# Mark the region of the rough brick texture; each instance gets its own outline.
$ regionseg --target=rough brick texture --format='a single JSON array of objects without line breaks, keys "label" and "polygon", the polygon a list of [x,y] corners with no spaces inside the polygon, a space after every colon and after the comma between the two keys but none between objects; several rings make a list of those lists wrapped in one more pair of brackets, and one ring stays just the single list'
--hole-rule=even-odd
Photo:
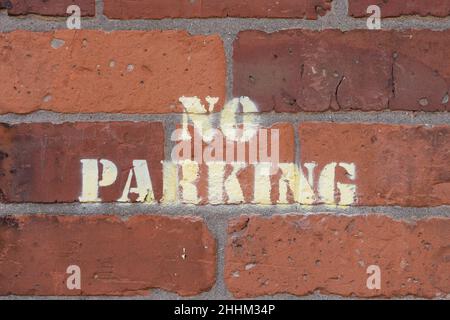
[{"label": "rough brick texture", "polygon": [[[450,293],[450,220],[443,218],[428,219],[415,222],[398,221],[384,216],[353,216],[315,215],[313,216],[292,215],[267,218],[256,216],[244,216],[233,220],[228,228],[229,237],[226,252],[226,260],[225,275],[228,288],[237,298],[287,293],[303,296],[318,291],[325,294],[337,294],[345,296],[373,297],[377,296],[392,297],[411,295],[430,298],[443,297]],[[381,289],[368,290],[366,283],[369,276],[366,272],[369,265],[379,265],[381,272]]]},{"label": "rough brick texture", "polygon": [[[310,176],[305,164],[314,163],[311,187],[315,199],[311,202],[305,202],[293,194],[306,195],[305,190],[296,188],[296,182],[286,181],[279,168],[269,177],[260,177],[249,157],[250,151],[248,142],[243,144],[246,156],[243,167],[234,173],[235,163],[227,164],[222,178],[212,171],[211,162],[204,159],[197,159],[197,154],[204,155],[211,145],[204,143],[198,154],[190,140],[191,157],[198,165],[197,177],[191,182],[196,196],[192,198],[185,198],[183,188],[183,169],[178,166],[179,181],[163,177],[161,161],[165,160],[164,147],[164,131],[161,123],[112,122],[107,123],[23,124],[1,127],[0,188],[3,202],[69,203],[81,200],[83,183],[82,159],[110,160],[115,164],[118,172],[117,177],[110,185],[98,187],[98,202],[121,202],[134,160],[145,160],[151,182],[153,196],[147,200],[157,202],[162,199],[163,185],[177,188],[177,199],[170,199],[171,204],[179,201],[198,205],[232,203],[278,204],[282,203],[319,204],[341,204],[340,183],[355,186],[354,198],[350,203],[356,206],[381,206],[430,207],[450,204],[450,179],[448,173],[449,144],[450,130],[448,126],[420,126],[369,124],[341,124],[321,122],[304,122],[298,128],[299,147],[295,147],[295,133],[292,124],[281,123],[270,126],[267,156],[271,152],[270,137],[272,129],[279,130],[280,139],[279,154],[279,166],[296,163],[295,155],[299,148],[302,172],[306,176]],[[333,183],[331,199],[326,198],[322,190],[326,168],[334,164],[333,177],[327,177]],[[232,189],[221,186],[226,180],[233,179],[237,179]],[[353,164],[355,169],[353,175],[341,163]],[[139,193],[130,192],[129,201],[138,201]],[[103,166],[99,161],[97,178],[101,180]],[[230,192],[237,192],[242,196],[229,200]],[[238,145],[233,143],[234,155],[238,155]],[[280,196],[286,182],[289,188]],[[258,155],[257,161],[262,162],[274,159],[265,160]],[[132,187],[137,183],[132,175]],[[228,153],[224,147],[223,156]],[[82,202],[92,202],[83,198]]]},{"label": "rough brick texture", "polygon": [[450,1],[440,0],[407,0],[409,1],[401,0],[349,0],[349,14],[354,17],[363,17],[368,16],[367,9],[370,5],[378,5],[380,8],[382,17],[398,17],[404,15],[413,15],[428,16],[445,17],[450,15]]},{"label": "rough brick texture", "polygon": [[65,30],[45,33],[22,31],[0,34],[0,83],[0,113],[27,113],[38,110],[47,110],[69,113],[88,113],[103,112],[126,113],[170,113],[184,111],[178,99],[183,96],[219,97],[222,105],[225,97],[225,60],[222,42],[218,36],[189,36],[185,31],[120,31],[110,32],[81,30],[75,31]]},{"label": "rough brick texture", "polygon": [[65,12],[70,5],[76,5],[80,7],[82,17],[83,16],[95,16],[95,0],[0,0],[0,8],[7,9],[8,15],[18,15],[35,14],[47,16],[64,16],[69,15]]},{"label": "rough brick texture", "polygon": [[[258,182],[258,175],[255,169],[255,165],[249,155],[254,155],[256,161],[259,162],[271,161],[270,155],[271,145],[271,138],[273,130],[277,130],[281,144],[272,149],[279,153],[279,163],[294,163],[296,150],[295,143],[295,133],[293,125],[288,123],[277,123],[271,126],[259,128],[255,136],[256,145],[261,145],[267,143],[267,152],[260,153],[258,150],[251,149],[250,142],[231,142],[226,140],[225,135],[222,142],[223,146],[223,156],[227,163],[225,169],[224,181],[233,176],[233,169],[236,165],[236,161],[242,163],[243,167],[237,172],[236,177],[238,184],[233,187],[229,192],[237,190],[242,196],[241,200],[231,200],[226,188],[221,188],[222,190],[219,195],[214,195],[209,183],[216,180],[205,159],[198,159],[195,149],[197,148],[193,142],[195,139],[187,143],[191,145],[191,155],[190,159],[199,163],[198,178],[193,183],[197,189],[198,201],[196,204],[206,205],[215,202],[228,204],[245,203],[253,203],[260,204],[262,200],[258,200],[258,190],[256,189]],[[272,190],[264,190],[269,192],[268,202],[276,204],[279,197],[278,190],[280,174],[275,171],[274,175],[266,178],[271,180],[266,187]],[[218,144],[214,141],[210,143],[203,142],[198,148],[202,156],[208,153],[209,148],[214,148]],[[226,158],[230,148],[234,151],[234,158]],[[260,132],[264,130],[267,132],[267,138],[260,136]],[[190,125],[190,134],[194,138],[194,128]],[[238,158],[242,151],[240,150],[244,150],[244,159]],[[180,195],[182,195],[184,189],[180,188]],[[180,179],[182,179],[182,171],[180,168]],[[182,201],[186,200],[181,196]],[[264,159],[268,157],[269,161]],[[180,141],[177,145],[181,145]]]},{"label": "rough brick texture", "polygon": [[[214,239],[201,219],[193,217],[135,216],[123,222],[119,217],[109,216],[91,216],[87,217],[69,216],[38,215],[36,216],[9,216],[0,218],[0,295],[45,295],[49,296],[94,295],[148,295],[151,288],[159,288],[183,295],[194,295],[210,289],[214,283],[216,264],[215,254],[216,246]],[[66,283],[68,276],[66,269],[72,265],[78,265],[81,270],[81,290],[68,290]]]},{"label": "rough brick texture", "polygon": [[[356,164],[356,178],[354,182],[357,186],[357,204],[368,206],[383,206],[394,205],[418,207],[445,205],[450,204],[450,177],[448,168],[450,153],[450,128],[446,126],[438,126],[434,127],[370,124],[302,123],[299,128],[299,132],[302,162],[317,162],[319,171],[325,164],[343,162]],[[349,183],[348,174],[345,169],[336,170],[336,180],[345,183]]]},{"label": "rough brick texture", "polygon": [[[105,202],[117,201],[122,195],[130,170],[133,166],[133,160],[146,160],[151,177],[154,195],[156,200],[160,199],[162,195],[162,166],[161,162],[164,158],[164,131],[161,123],[145,123],[118,122],[114,123],[67,123],[58,125],[50,124],[23,124],[0,127],[0,189],[3,202],[41,202],[45,203],[62,202],[77,202],[82,192],[81,159],[104,159],[112,161],[117,167],[118,172],[116,182],[110,185],[99,189],[99,198]],[[99,178],[103,171],[99,164]],[[130,195],[132,201],[136,195]]]},{"label": "rough brick texture", "polygon": [[[64,296],[149,296],[153,299],[186,296],[210,299],[251,298],[287,298],[286,294],[324,299],[336,296],[362,298],[450,298],[450,191],[450,0],[0,0],[0,298]],[[368,6],[377,4],[381,9],[381,29],[369,19]],[[70,5],[79,5],[82,16],[80,30],[76,18],[66,11]],[[81,267],[81,288],[74,288],[77,267],[68,271],[69,265]],[[369,280],[380,267],[381,288]]]},{"label": "rough brick texture", "polygon": [[214,0],[202,1],[180,0],[156,0],[152,1],[140,0],[105,0],[105,15],[110,18],[117,19],[134,19],[147,18],[151,19],[174,18],[201,18],[224,17],[243,17],[276,18],[299,18],[316,19],[331,9],[331,0],[260,0],[256,1],[248,0]]},{"label": "rough brick texture", "polygon": [[450,53],[450,31],[435,32],[426,30],[396,31],[353,31],[345,32],[329,30],[319,32],[311,31],[290,30],[268,34],[257,31],[246,31],[240,33],[234,45],[234,96],[244,95],[252,97],[260,107],[261,111],[291,112],[310,111],[338,111],[360,110],[365,111],[388,110],[437,111],[450,110],[448,95],[450,84],[450,64],[447,58]]}]

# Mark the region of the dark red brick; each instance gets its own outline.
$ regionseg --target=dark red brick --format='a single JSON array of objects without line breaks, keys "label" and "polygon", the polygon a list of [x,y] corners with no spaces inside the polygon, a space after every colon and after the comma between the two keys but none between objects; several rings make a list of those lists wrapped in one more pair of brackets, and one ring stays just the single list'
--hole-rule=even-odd
[{"label": "dark red brick", "polygon": [[378,5],[380,8],[382,17],[397,17],[405,15],[434,16],[439,17],[445,17],[450,15],[450,1],[434,0],[429,0],[425,1],[421,0],[410,0],[406,1],[402,0],[349,0],[349,14],[354,17],[365,17],[371,15],[367,13],[367,8],[371,5]]},{"label": "dark red brick", "polygon": [[299,18],[316,19],[331,9],[331,0],[260,0],[256,1],[246,0],[210,0],[206,1],[188,0],[156,0],[152,1],[140,0],[104,0],[104,10],[107,17],[115,19],[136,19],[193,18],[234,17],[277,18]]},{"label": "dark red brick", "polygon": [[234,96],[250,96],[260,107],[260,111],[294,112],[307,111],[318,112],[331,110],[338,111],[360,110],[365,111],[387,110],[436,111],[450,110],[448,95],[450,84],[450,63],[447,57],[450,55],[450,31],[435,32],[426,30],[396,31],[355,31],[343,32],[335,30],[313,31],[290,30],[268,34],[258,31],[246,31],[239,34],[234,46]]},{"label": "dark red brick", "polygon": [[[115,183],[110,186],[99,187],[99,196],[103,202],[110,202],[117,201],[122,195],[130,170],[133,166],[133,160],[146,160],[151,178],[155,198],[159,200],[162,195],[162,166],[161,162],[164,158],[164,130],[161,123],[108,122],[102,123],[26,124],[0,127],[0,189],[3,202],[35,202],[40,203],[67,202],[78,202],[82,191],[82,168],[81,159],[105,159],[114,162],[117,167],[118,175]],[[99,173],[101,176],[102,168],[99,164]],[[135,200],[133,193],[129,198]],[[134,176],[132,188],[135,184]]]},{"label": "dark red brick", "polygon": [[46,16],[68,16],[67,9],[71,5],[78,5],[80,8],[82,16],[95,16],[95,0],[0,0],[0,8],[8,9],[8,15],[19,15],[34,14]]}]

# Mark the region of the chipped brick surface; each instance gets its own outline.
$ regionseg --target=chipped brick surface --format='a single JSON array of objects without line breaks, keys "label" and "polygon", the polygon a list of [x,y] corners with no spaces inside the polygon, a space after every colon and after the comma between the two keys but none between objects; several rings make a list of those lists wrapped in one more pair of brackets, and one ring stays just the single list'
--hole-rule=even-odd
[{"label": "chipped brick surface", "polygon": [[244,95],[251,96],[260,107],[260,111],[297,112],[349,111],[353,110],[368,111],[395,110],[426,111],[449,111],[448,89],[450,85],[450,65],[445,57],[449,55],[450,41],[450,31],[407,30],[402,32],[396,31],[353,31],[343,32],[335,30],[316,31],[290,30],[268,34],[258,31],[245,31],[240,33],[234,45],[234,96]]},{"label": "chipped brick surface", "polygon": [[[415,222],[397,220],[384,216],[372,215],[368,216],[298,215],[277,216],[272,217],[250,216],[242,216],[231,221],[228,231],[229,235],[226,253],[225,277],[228,289],[238,298],[246,298],[277,294],[292,294],[300,296],[311,294],[317,291],[323,294],[336,294],[344,296],[373,297],[396,297],[412,295],[427,298],[444,297],[450,293],[450,266],[449,262],[450,220],[445,218],[428,219]],[[369,276],[366,271],[370,265],[379,265],[381,272],[381,289],[369,290],[365,282]]]}]

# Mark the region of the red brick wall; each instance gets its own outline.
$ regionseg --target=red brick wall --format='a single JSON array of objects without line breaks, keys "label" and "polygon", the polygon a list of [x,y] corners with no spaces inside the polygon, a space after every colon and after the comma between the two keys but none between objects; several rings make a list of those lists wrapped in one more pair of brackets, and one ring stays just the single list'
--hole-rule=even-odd
[{"label": "red brick wall", "polygon": [[[41,1],[0,0],[0,269],[0,296],[132,296],[165,297],[162,293],[209,298],[247,298],[288,294],[298,297],[312,297],[316,294],[366,298],[381,297],[450,298],[450,5],[446,1],[354,0],[302,0],[206,1],[170,0],[139,1],[119,0]],[[367,25],[369,5],[380,7],[381,28],[374,30]],[[79,6],[81,29],[69,30],[76,18],[68,6]]]}]

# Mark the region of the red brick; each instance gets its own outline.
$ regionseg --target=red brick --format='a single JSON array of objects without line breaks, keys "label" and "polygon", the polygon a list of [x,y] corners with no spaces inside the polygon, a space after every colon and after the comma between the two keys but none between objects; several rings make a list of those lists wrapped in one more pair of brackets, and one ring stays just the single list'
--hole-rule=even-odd
[{"label": "red brick", "polygon": [[331,0],[261,0],[257,1],[245,0],[210,0],[206,1],[176,0],[157,0],[153,1],[139,0],[105,0],[104,9],[105,15],[110,18],[117,19],[140,19],[144,18],[151,19],[176,18],[202,18],[225,17],[286,18],[299,18],[316,19],[324,14],[331,9]]},{"label": "red brick", "polygon": [[450,204],[450,185],[449,164],[448,160],[450,155],[450,126],[420,126],[365,124],[307,123],[302,123],[299,129],[302,162],[317,162],[317,170],[322,170],[325,165],[333,162],[338,163],[354,163],[356,167],[356,180],[348,181],[346,169],[336,171],[336,181],[344,183],[354,183],[357,187],[357,200],[356,204],[368,206],[386,206],[393,205],[419,207],[446,205]]},{"label": "red brick", "polygon": [[[240,162],[245,164],[243,168],[237,173],[237,178],[244,197],[243,203],[259,203],[255,198],[255,184],[258,180],[255,171],[254,161],[249,161],[254,155],[256,162],[271,162],[275,159],[271,153],[272,148],[271,141],[271,137],[273,130],[278,130],[279,138],[279,145],[275,146],[273,150],[279,152],[279,163],[294,163],[296,150],[295,143],[295,134],[293,126],[288,123],[276,123],[268,127],[260,126],[255,136],[258,147],[263,145],[265,139],[267,142],[267,152],[263,154],[268,158],[262,158],[258,148],[255,155],[251,150],[249,142],[233,143],[228,147],[227,140],[224,135],[223,143],[223,159],[216,160],[227,162],[225,169],[225,180],[231,175],[235,162]],[[195,151],[194,143],[195,139],[187,142],[191,148],[191,157],[182,154],[181,159],[172,159],[175,160],[193,160],[200,164],[199,167],[198,178],[194,183],[197,189],[199,201],[198,204],[206,205],[210,204],[211,194],[209,187],[209,180],[211,176],[207,162],[204,158],[200,160]],[[278,169],[270,179],[271,181],[270,201],[275,205],[278,200],[278,188],[280,177],[280,173]],[[202,141],[202,146],[198,148],[203,155],[210,147],[216,144]],[[225,158],[227,153],[227,148],[234,148],[234,158],[229,161]],[[237,156],[241,148],[245,148],[245,159],[238,159]],[[227,192],[224,190],[222,203],[227,204],[229,203]],[[267,135],[266,139],[262,138],[258,135],[262,130],[267,130]],[[189,125],[189,130],[191,137],[194,137],[194,127]],[[182,179],[182,169],[179,167],[179,178]],[[176,144],[180,146],[186,142],[178,141]],[[274,163],[274,168],[277,169],[278,163]],[[183,200],[182,193],[180,188],[181,199]],[[197,130],[195,135],[199,135]]]},{"label": "red brick", "polygon": [[[280,145],[273,148],[279,152],[279,160],[283,163],[291,163],[295,161],[295,134],[293,126],[289,123],[276,123],[270,126],[258,126],[252,139],[256,139],[258,145],[263,145],[266,140],[267,142],[267,148],[269,153],[272,148],[271,143],[271,134],[274,129],[278,131]],[[229,140],[221,129],[216,132],[220,135],[221,133],[223,149],[222,153],[225,158],[227,150],[227,142],[232,144],[234,147],[234,157],[231,161],[237,161],[249,163],[250,155],[250,148],[249,146],[250,142],[237,142]],[[213,147],[213,142],[205,142],[205,140],[201,140],[201,135],[197,129],[194,129],[196,125],[188,125],[189,135],[192,137],[198,137],[201,142],[201,152],[203,156],[207,149]],[[239,146],[245,146],[245,161],[237,158],[238,150]],[[196,160],[195,145],[193,138],[189,143],[191,146],[191,155],[190,160]],[[257,161],[261,162],[265,161],[258,152],[254,156]],[[263,130],[267,132],[267,136],[265,140],[261,133]],[[183,125],[179,124],[176,128],[181,129]],[[177,144],[182,144],[181,140],[177,140]],[[243,129],[242,125],[238,128]],[[186,157],[182,157],[182,159],[186,159]]]},{"label": "red brick", "polygon": [[344,32],[333,30],[317,31],[289,30],[268,34],[258,31],[246,31],[240,33],[234,45],[234,96],[250,96],[260,107],[262,111],[293,112],[307,111],[318,112],[332,110],[346,111],[353,110],[371,111],[384,110],[441,111],[450,110],[448,95],[450,84],[450,63],[447,57],[450,55],[450,31],[435,32],[426,30],[394,31],[373,31],[363,30]]},{"label": "red brick", "polygon": [[80,8],[82,16],[95,16],[95,0],[0,0],[0,8],[8,9],[8,15],[18,15],[35,14],[47,16],[69,16],[66,12],[68,7],[71,5],[78,5]]},{"label": "red brick", "polygon": [[[438,218],[407,222],[379,215],[357,216],[321,215],[280,215],[267,218],[259,216],[243,216],[232,221],[229,227],[229,236],[226,251],[225,277],[228,288],[235,297],[244,298],[285,293],[301,296],[319,292],[323,294],[335,294],[345,296],[372,297],[379,296],[394,297],[411,295],[430,298],[438,296],[443,297],[450,292],[450,218]],[[366,272],[369,265],[378,265],[381,271],[381,289],[368,289],[366,283],[369,276]]]},{"label": "red brick", "polygon": [[[0,187],[2,202],[40,202],[44,203],[63,202],[78,202],[82,191],[82,168],[81,159],[104,159],[112,161],[117,167],[118,174],[115,184],[99,188],[99,196],[103,202],[117,201],[122,195],[130,170],[133,166],[133,160],[146,160],[151,178],[155,198],[159,200],[162,195],[162,166],[161,162],[164,158],[164,131],[161,123],[112,122],[114,123],[88,123],[40,124],[23,124],[0,127]],[[99,164],[99,176],[104,168]],[[136,200],[132,193],[129,199]],[[133,177],[133,187],[135,182]]]},{"label": "red brick", "polygon": [[450,2],[439,0],[429,0],[425,1],[421,0],[410,0],[406,1],[402,0],[349,0],[349,15],[356,17],[365,17],[371,15],[367,13],[367,8],[371,5],[378,5],[380,8],[382,17],[398,17],[404,15],[435,16],[438,17],[445,17],[450,15]]},{"label": "red brick", "polygon": [[222,40],[217,36],[191,36],[183,31],[120,31],[108,32],[88,30],[43,32],[18,31],[0,34],[0,83],[0,113],[28,113],[38,110],[48,110],[67,113],[89,113],[102,112],[125,113],[163,113],[182,112],[183,108],[179,100],[180,96],[220,97],[219,105],[224,104],[225,88],[225,61]]},{"label": "red brick", "polygon": [[[0,217],[0,295],[38,295],[53,296],[92,295],[148,295],[151,288],[158,288],[184,295],[194,295],[208,290],[214,285],[216,264],[215,254],[216,246],[215,241],[202,220],[194,217],[134,216],[125,221],[113,216],[95,216],[83,217],[77,216],[33,215]],[[66,269],[72,265],[78,265],[81,270],[81,290],[68,290],[66,283],[68,276]]]}]

